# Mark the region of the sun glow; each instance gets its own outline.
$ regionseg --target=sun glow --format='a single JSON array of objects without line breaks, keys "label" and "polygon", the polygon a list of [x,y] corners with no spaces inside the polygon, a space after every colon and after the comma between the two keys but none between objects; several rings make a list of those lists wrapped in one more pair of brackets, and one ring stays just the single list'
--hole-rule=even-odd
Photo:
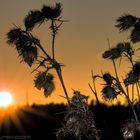
[{"label": "sun glow", "polygon": [[9,106],[12,102],[13,101],[12,94],[10,92],[4,91],[0,91],[0,107],[5,107]]}]

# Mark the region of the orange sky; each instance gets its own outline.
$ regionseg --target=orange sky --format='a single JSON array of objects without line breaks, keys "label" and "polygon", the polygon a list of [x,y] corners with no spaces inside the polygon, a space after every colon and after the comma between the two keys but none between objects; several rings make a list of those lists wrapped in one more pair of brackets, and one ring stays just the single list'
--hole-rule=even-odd
[{"label": "orange sky", "polygon": [[[140,0],[135,0],[135,2],[131,0],[119,0],[115,1],[111,0],[106,1],[102,0],[56,0],[57,2],[61,2],[63,5],[63,19],[68,19],[70,22],[65,23],[62,28],[57,37],[56,42],[56,56],[58,60],[66,65],[63,69],[64,78],[69,94],[72,95],[72,89],[79,90],[92,98],[93,96],[88,86],[88,82],[92,82],[90,73],[91,69],[94,69],[95,73],[100,73],[101,70],[106,71],[111,71],[111,63],[110,63],[102,59],[101,56],[102,52],[107,48],[107,38],[110,38],[112,46],[113,44],[114,46],[117,42],[127,40],[128,38],[128,33],[119,34],[118,30],[114,27],[116,18],[117,18],[124,13],[129,13],[136,16],[140,17],[139,10]],[[56,89],[52,96],[48,98],[44,98],[42,91],[38,91],[34,86],[33,81],[35,74],[31,74],[32,69],[28,67],[26,63],[19,63],[18,55],[15,49],[9,46],[6,42],[6,35],[5,35],[14,24],[17,25],[23,26],[23,20],[26,14],[31,10],[37,9],[41,9],[43,4],[51,4],[56,1],[54,0],[0,0],[0,15],[1,19],[0,24],[0,90],[6,90],[10,91],[13,95],[16,103],[25,103],[26,94],[28,91],[29,97],[29,103],[41,103],[58,102],[62,102],[65,100],[58,95],[63,95],[63,91],[59,82],[57,76],[55,77]],[[48,29],[48,26],[44,25],[42,27],[35,31],[35,35],[40,38],[43,45],[49,50],[50,41]]]}]

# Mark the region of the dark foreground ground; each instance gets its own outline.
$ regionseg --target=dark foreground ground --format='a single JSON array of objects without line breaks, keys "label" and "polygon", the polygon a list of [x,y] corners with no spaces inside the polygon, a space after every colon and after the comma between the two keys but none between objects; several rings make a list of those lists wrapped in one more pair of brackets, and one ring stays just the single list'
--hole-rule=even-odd
[{"label": "dark foreground ground", "polygon": [[[25,140],[54,140],[56,139],[55,134],[57,130],[61,127],[62,127],[64,115],[65,115],[66,107],[64,104],[50,104],[48,105],[33,105],[29,107],[22,107],[18,108],[15,112],[9,113],[3,117],[4,118],[0,120],[0,139],[10,140],[20,139]],[[121,128],[124,122],[128,119],[133,118],[133,116],[131,112],[131,108],[127,106],[127,107],[119,105],[110,107],[108,107],[105,105],[95,105],[97,106],[89,105],[90,109],[92,110],[94,114],[94,118],[96,123],[96,127],[101,130],[101,140],[122,140]],[[140,138],[135,138],[135,140],[140,140]]]}]

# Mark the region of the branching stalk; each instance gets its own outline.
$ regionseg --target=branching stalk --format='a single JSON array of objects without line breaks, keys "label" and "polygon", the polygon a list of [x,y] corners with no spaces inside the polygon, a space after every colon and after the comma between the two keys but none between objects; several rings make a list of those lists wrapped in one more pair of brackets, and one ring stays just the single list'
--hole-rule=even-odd
[{"label": "branching stalk", "polygon": [[38,46],[41,50],[46,56],[49,60],[50,64],[54,67],[58,75],[60,81],[65,94],[68,104],[70,104],[69,98],[68,95],[64,82],[61,71],[61,67],[58,62],[57,62],[53,59],[51,59],[51,58],[44,49],[39,42]]},{"label": "branching stalk", "polygon": [[[118,75],[116,66],[115,61],[113,58],[112,61],[115,73],[117,81],[118,81],[118,85],[120,90],[125,96],[127,98],[128,102],[130,105],[132,109],[136,122],[139,123],[139,121],[135,110],[133,102],[131,102],[131,101],[128,95],[129,95],[128,91],[128,87],[127,90],[127,95],[123,88],[120,82],[119,77]],[[107,39],[108,43],[108,47],[110,48],[110,44],[109,39]]]}]

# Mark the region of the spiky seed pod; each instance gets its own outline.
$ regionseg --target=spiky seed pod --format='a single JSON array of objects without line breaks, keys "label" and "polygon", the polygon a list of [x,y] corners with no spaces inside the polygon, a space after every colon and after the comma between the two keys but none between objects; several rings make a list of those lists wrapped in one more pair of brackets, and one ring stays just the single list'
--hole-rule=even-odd
[{"label": "spiky seed pod", "polygon": [[106,85],[110,85],[111,87],[112,82],[114,79],[113,75],[112,77],[110,73],[104,73],[103,75],[103,79],[106,83]]},{"label": "spiky seed pod", "polygon": [[7,37],[8,41],[6,41],[10,44],[12,44],[16,46],[16,49],[19,55],[20,57],[21,55],[22,61],[26,62],[30,67],[31,67],[33,63],[37,58],[37,47],[35,47],[39,44],[36,44],[40,41],[38,39],[34,37],[30,34],[28,32],[21,30],[23,29],[17,28],[12,29],[9,33],[8,31]]},{"label": "spiky seed pod", "polygon": [[36,24],[40,23],[40,24],[44,21],[44,17],[42,13],[43,12],[37,11],[30,11],[27,16],[26,16],[24,20],[24,24],[25,26],[27,31],[30,30],[32,30]]},{"label": "spiky seed pod", "polygon": [[120,31],[124,31],[134,26],[137,20],[137,17],[133,16],[129,14],[124,14],[126,15],[123,15],[117,19],[117,23],[116,27],[119,28]]},{"label": "spiky seed pod", "polygon": [[122,55],[121,54],[119,50],[120,49],[114,48],[112,48],[108,50],[103,53],[102,56],[104,59],[113,59],[113,60],[118,58]]},{"label": "spiky seed pod", "polygon": [[112,100],[116,98],[118,94],[118,92],[116,92],[116,91],[113,87],[109,86],[105,86],[102,90],[101,93],[102,91],[102,95],[105,100]]},{"label": "spiky seed pod", "polygon": [[21,32],[22,32],[20,28],[17,27],[12,29],[6,34],[7,36],[7,43],[11,45],[11,44],[15,44],[16,41],[17,43],[17,39],[18,41],[20,34],[21,36]]},{"label": "spiky seed pod", "polygon": [[44,5],[41,11],[42,11],[43,14],[45,18],[50,19],[54,19],[58,18],[61,14],[62,10],[61,5],[61,3],[56,3],[55,7],[48,6]]},{"label": "spiky seed pod", "polygon": [[37,58],[37,48],[32,46],[28,47],[24,47],[21,52],[20,55],[22,58],[24,62],[25,62],[31,67],[34,62]]},{"label": "spiky seed pod", "polygon": [[133,119],[126,121],[126,123],[124,124],[122,128],[123,138],[126,140],[135,139],[136,134],[138,136],[139,135],[140,137],[140,124],[136,124],[138,123]]}]

